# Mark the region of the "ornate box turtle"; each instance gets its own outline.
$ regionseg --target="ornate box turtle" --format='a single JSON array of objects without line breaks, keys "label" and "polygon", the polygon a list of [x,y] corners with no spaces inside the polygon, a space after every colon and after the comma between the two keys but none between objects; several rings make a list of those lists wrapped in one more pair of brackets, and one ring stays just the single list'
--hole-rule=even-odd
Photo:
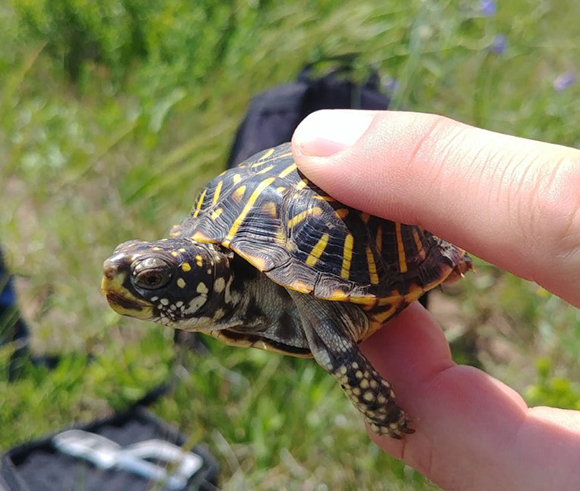
[{"label": "ornate box turtle", "polygon": [[119,313],[190,331],[201,331],[234,346],[252,347],[298,356],[312,357],[336,379],[375,432],[397,438],[411,431],[407,415],[396,405],[391,384],[379,375],[356,346],[432,287],[462,276],[471,266],[471,261],[461,249],[415,226],[391,222],[347,207],[331,198],[300,174],[293,160],[290,143],[260,153],[209,182],[196,197],[191,214],[165,238],[152,243],[133,240],[119,245],[112,256],[105,261],[102,289],[111,307]]}]

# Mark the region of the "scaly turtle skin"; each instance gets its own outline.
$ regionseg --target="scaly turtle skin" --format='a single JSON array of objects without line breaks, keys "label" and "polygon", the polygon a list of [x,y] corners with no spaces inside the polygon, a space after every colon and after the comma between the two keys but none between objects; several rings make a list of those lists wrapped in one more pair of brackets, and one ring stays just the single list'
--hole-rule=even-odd
[{"label": "scaly turtle skin", "polygon": [[307,180],[296,168],[289,143],[260,153],[209,182],[196,197],[191,214],[170,232],[170,237],[153,243],[130,241],[120,245],[105,263],[102,288],[111,307],[119,313],[190,331],[204,332],[231,345],[257,348],[298,356],[311,356],[336,379],[375,432],[398,438],[405,433],[412,433],[407,416],[395,403],[391,384],[382,378],[356,346],[427,291],[443,282],[458,278],[471,268],[471,262],[462,250],[418,227],[391,222],[350,208],[334,200]]}]

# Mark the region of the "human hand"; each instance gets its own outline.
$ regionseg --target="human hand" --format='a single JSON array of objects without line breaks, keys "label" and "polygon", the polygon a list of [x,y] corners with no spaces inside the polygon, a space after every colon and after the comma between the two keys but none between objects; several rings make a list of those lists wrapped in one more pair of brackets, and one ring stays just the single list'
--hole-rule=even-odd
[{"label": "human hand", "polygon": [[[341,202],[372,214],[400,222],[416,224],[522,278],[531,280],[580,308],[580,281],[576,278],[580,268],[580,150],[484,131],[439,116],[414,113],[334,110],[315,113],[302,122],[294,134],[293,149],[299,168],[307,177]],[[478,369],[453,363],[444,335],[431,315],[416,303],[360,346],[377,370],[394,385],[398,403],[413,417],[416,433],[399,442],[368,432],[380,448],[409,464],[446,490],[580,490],[580,412],[542,407],[528,408],[522,398],[513,390]]]}]

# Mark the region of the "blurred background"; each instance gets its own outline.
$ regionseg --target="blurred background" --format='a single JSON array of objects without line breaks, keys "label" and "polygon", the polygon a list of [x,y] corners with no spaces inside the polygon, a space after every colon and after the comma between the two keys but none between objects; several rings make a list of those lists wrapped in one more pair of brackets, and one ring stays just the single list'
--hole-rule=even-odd
[{"label": "blurred background", "polygon": [[[4,0],[0,5],[0,241],[8,265],[15,275],[20,307],[30,327],[33,351],[64,355],[55,370],[29,366],[13,384],[0,369],[0,451],[75,422],[88,421],[129,405],[171,374],[174,352],[171,330],[122,318],[109,309],[99,290],[102,262],[117,244],[132,238],[156,240],[186,215],[198,190],[209,178],[223,170],[236,129],[252,96],[272,86],[293,81],[304,64],[343,54],[356,54],[354,78],[366,79],[369,68],[376,69],[393,108],[439,113],[483,128],[576,147],[580,146],[580,84],[576,81],[580,56],[580,3],[569,0],[517,0],[495,3],[491,0],[292,1],[140,0]],[[383,455],[367,438],[360,419],[335,383],[312,362],[224,346],[207,339],[209,356],[179,349],[176,388],[152,407],[154,412],[189,435],[192,444],[205,441],[221,463],[223,490],[314,489],[438,490],[412,470]],[[433,296],[432,309],[445,328],[457,361],[479,366],[519,391],[529,403],[580,409],[580,313],[542,289],[476,261],[477,273]],[[0,348],[0,366],[6,365],[14,348],[9,344]]]}]

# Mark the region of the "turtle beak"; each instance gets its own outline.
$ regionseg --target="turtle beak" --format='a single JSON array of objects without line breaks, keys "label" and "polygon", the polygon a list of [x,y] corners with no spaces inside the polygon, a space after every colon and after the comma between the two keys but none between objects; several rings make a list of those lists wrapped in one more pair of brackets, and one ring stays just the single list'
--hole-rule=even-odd
[{"label": "turtle beak", "polygon": [[116,254],[105,261],[103,267],[103,277],[101,283],[101,291],[106,297],[110,307],[118,313],[122,315],[134,317],[141,319],[149,319],[153,317],[153,306],[147,301],[138,297],[125,286],[130,271],[131,257],[124,254]]}]

